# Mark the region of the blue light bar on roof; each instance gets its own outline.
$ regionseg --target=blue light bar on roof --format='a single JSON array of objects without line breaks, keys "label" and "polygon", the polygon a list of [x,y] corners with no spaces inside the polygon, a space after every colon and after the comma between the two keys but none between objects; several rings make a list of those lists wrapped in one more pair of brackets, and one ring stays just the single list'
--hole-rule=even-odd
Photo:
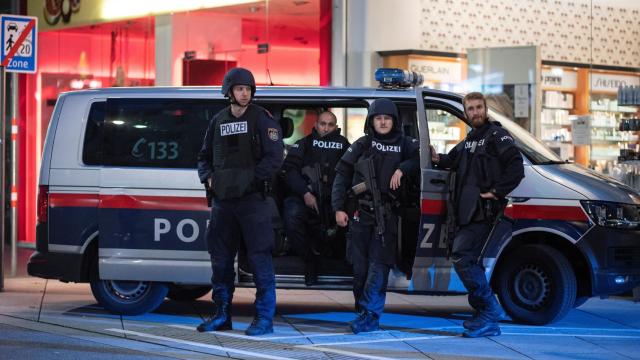
[{"label": "blue light bar on roof", "polygon": [[422,85],[423,79],[422,75],[412,71],[408,71],[397,68],[378,68],[375,73],[375,80],[379,82],[381,88],[402,88]]}]

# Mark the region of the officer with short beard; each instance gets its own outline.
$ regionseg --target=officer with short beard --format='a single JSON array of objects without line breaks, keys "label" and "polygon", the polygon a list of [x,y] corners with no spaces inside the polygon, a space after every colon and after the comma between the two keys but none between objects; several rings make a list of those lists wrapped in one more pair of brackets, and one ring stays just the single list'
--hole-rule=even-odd
[{"label": "officer with short beard", "polygon": [[[283,166],[285,178],[289,193],[284,202],[284,219],[288,240],[298,255],[303,256],[305,267],[305,283],[308,287],[317,283],[320,254],[325,246],[329,245],[322,242],[332,240],[332,235],[327,233],[335,229],[335,222],[330,202],[336,164],[350,145],[347,139],[340,134],[340,130],[337,126],[337,118],[331,111],[323,111],[318,117],[310,134],[294,143],[289,150]],[[320,179],[311,179],[303,173],[305,168],[314,173],[315,165],[319,165]],[[320,191],[315,189],[322,186],[324,198],[319,200]]]},{"label": "officer with short beard", "polygon": [[234,290],[234,262],[239,246],[238,239],[242,238],[247,251],[247,256],[256,286],[255,318],[245,333],[249,335],[260,335],[273,332],[273,319],[276,305],[275,278],[271,252],[274,245],[274,235],[269,204],[266,199],[270,181],[280,168],[283,161],[283,145],[281,128],[268,111],[251,103],[256,90],[255,80],[251,72],[242,68],[233,68],[223,78],[222,93],[230,99],[230,105],[216,114],[210,122],[198,158],[198,172],[201,183],[206,183],[213,192],[213,203],[210,221],[206,236],[212,267],[212,297],[217,310],[212,317],[197,327],[200,332],[232,329],[231,306]]},{"label": "officer with short beard", "polygon": [[[390,99],[377,99],[370,105],[365,126],[365,135],[357,140],[342,157],[336,168],[337,173],[332,192],[332,203],[337,224],[344,227],[349,223],[350,238],[348,242],[348,257],[353,266],[353,289],[358,317],[349,325],[354,333],[375,331],[379,329],[379,319],[384,307],[389,273],[396,260],[397,238],[397,217],[394,211],[394,192],[403,186],[402,180],[416,177],[419,169],[419,141],[403,135],[402,124],[395,105]],[[361,172],[355,170],[363,162],[368,163],[370,159],[373,164],[377,187],[383,204],[373,204],[371,200],[374,195],[370,188],[359,195],[359,207],[354,214],[348,214],[346,206],[348,189],[365,181]],[[375,226],[380,225],[376,219],[374,207],[385,208],[384,215],[384,234],[378,234]]]},{"label": "officer with short beard", "polygon": [[469,303],[476,311],[473,318],[462,323],[466,330],[463,335],[470,338],[501,335],[498,323],[505,315],[486,278],[484,269],[478,259],[489,234],[506,204],[505,197],[516,188],[524,177],[523,159],[510,134],[497,122],[489,122],[485,96],[477,91],[466,95],[463,100],[465,114],[473,129],[467,134],[466,138],[447,154],[437,154],[431,146],[432,162],[441,168],[449,168],[457,172],[454,188],[456,202],[453,204],[457,222],[457,230],[453,241],[452,256],[455,270],[468,292]]}]

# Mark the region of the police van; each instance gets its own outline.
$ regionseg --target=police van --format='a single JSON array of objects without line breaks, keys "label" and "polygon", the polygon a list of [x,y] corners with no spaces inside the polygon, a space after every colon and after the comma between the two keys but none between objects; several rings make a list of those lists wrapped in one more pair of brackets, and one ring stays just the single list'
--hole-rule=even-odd
[{"label": "police van", "polygon": [[[153,311],[166,299],[193,301],[210,291],[211,266],[204,239],[210,212],[196,170],[196,157],[210,118],[229,103],[216,87],[114,88],[70,92],[59,95],[46,136],[39,181],[36,249],[28,264],[29,275],[68,282],[88,282],[97,301],[111,312],[130,315]],[[513,222],[513,234],[493,232],[483,250],[482,259],[487,275],[504,308],[515,321],[532,324],[545,324],[561,319],[569,310],[582,304],[590,297],[620,293],[640,285],[640,194],[627,186],[582,167],[567,163],[516,123],[495,110],[489,110],[490,121],[499,121],[512,135],[523,156],[526,177],[512,193],[505,213]],[[448,171],[432,168],[429,145],[433,144],[438,152],[445,152],[464,138],[468,128],[459,94],[422,88],[392,86],[407,81],[395,72],[381,77],[386,88],[340,88],[258,87],[254,100],[280,120],[287,137],[321,110],[332,110],[343,123],[363,124],[368,105],[377,98],[389,98],[397,105],[405,133],[421,141],[421,177],[414,186],[407,186],[408,193],[400,211],[398,261],[389,278],[389,291],[420,294],[459,294],[465,291],[448,258],[445,232]],[[344,243],[332,244],[323,256],[317,286],[305,287],[303,260],[288,253],[279,215],[282,200],[277,193],[273,196],[274,230],[278,235],[273,256],[278,288],[351,289],[351,270],[345,259]],[[242,248],[236,262],[236,286],[254,286]]]}]

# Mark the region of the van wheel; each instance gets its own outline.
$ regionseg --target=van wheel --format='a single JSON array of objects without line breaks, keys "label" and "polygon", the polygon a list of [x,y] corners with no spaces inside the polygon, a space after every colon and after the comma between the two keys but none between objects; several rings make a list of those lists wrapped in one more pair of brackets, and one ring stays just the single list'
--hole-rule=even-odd
[{"label": "van wheel", "polygon": [[193,301],[205,295],[211,291],[211,286],[197,286],[183,285],[169,284],[169,290],[167,296],[170,299],[176,301]]},{"label": "van wheel", "polygon": [[90,283],[92,292],[97,301],[107,310],[113,313],[123,315],[140,315],[155,310],[164,300],[168,292],[168,286],[162,283],[138,281],[104,280],[94,280]]},{"label": "van wheel", "polygon": [[576,300],[577,284],[573,269],[566,258],[556,249],[543,245],[534,244],[524,246],[507,255],[502,266],[498,270],[497,292],[503,306],[512,319],[518,322],[536,325],[544,325],[562,319],[574,305]]}]

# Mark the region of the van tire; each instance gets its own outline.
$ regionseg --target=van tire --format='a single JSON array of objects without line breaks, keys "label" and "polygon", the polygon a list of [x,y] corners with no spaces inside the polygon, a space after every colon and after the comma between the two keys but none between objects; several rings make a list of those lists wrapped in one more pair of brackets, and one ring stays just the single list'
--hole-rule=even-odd
[{"label": "van tire", "polygon": [[557,250],[549,246],[537,244],[525,245],[506,255],[504,262],[498,270],[497,293],[503,306],[512,319],[517,322],[535,325],[545,325],[561,319],[573,308],[576,300],[577,282],[573,269],[567,259]]},{"label": "van tire", "polygon": [[211,291],[211,286],[204,286],[184,285],[170,284],[168,293],[167,297],[172,300],[181,302],[192,301],[196,300],[205,295]]},{"label": "van tire", "polygon": [[153,311],[161,305],[168,293],[168,287],[165,283],[138,281],[104,280],[97,279],[90,282],[91,289],[94,296],[101,306],[112,313],[122,315],[141,315]]}]

